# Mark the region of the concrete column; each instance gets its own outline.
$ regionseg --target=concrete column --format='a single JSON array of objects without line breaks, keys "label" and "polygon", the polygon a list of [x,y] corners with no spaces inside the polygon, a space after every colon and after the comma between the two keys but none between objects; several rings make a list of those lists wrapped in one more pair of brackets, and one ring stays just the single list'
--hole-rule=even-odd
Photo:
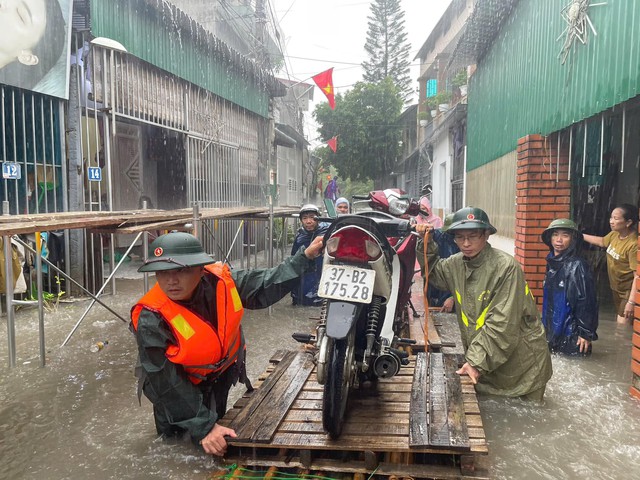
[{"label": "concrete column", "polygon": [[517,148],[516,221],[515,256],[522,266],[529,286],[539,306],[542,306],[543,286],[548,248],[541,240],[541,234],[554,218],[570,218],[570,183],[567,179],[568,169],[568,152],[560,151],[558,156],[556,135],[545,138],[537,133],[519,139]]}]

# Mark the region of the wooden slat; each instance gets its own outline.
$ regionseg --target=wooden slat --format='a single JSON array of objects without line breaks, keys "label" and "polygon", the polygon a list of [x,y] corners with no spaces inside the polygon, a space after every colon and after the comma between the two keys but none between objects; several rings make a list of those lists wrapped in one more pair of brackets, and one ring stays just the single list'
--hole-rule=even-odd
[{"label": "wooden slat", "polygon": [[[361,389],[351,392],[342,435],[336,440],[331,440],[322,428],[322,386],[318,385],[314,373],[308,374],[296,399],[292,401],[282,420],[278,420],[272,438],[266,443],[252,439],[238,429],[239,439],[230,440],[230,456],[240,458],[239,463],[267,466],[279,461],[289,466],[295,463],[295,458],[304,459],[303,466],[308,469],[319,468],[318,460],[339,461],[338,472],[347,472],[365,452],[373,452],[378,462],[386,458],[401,469],[415,461],[416,471],[428,472],[431,467],[430,462],[449,461],[455,458],[456,466],[460,464],[461,455],[465,454],[470,468],[475,468],[475,460],[488,451],[475,392],[469,378],[456,375],[458,356],[430,353],[410,357],[411,363],[396,377],[363,385]],[[422,441],[423,445],[411,446],[411,419],[420,414],[412,395],[420,391],[416,384],[421,385],[425,399],[430,400],[425,386],[431,384],[429,364],[432,358],[440,358],[441,416],[446,424],[447,441],[437,445]],[[293,384],[279,366],[269,368],[272,372],[266,376],[261,388],[271,388],[271,393],[260,402],[265,406],[271,405],[270,410],[280,410],[276,405],[286,389],[269,386],[272,376],[280,374],[278,382],[288,385]],[[247,419],[246,411],[254,401],[255,392],[240,399],[223,420],[238,424],[241,413]],[[261,422],[252,419],[266,416],[262,410],[254,410],[249,418],[255,422],[252,428],[256,430]],[[464,478],[458,467],[450,471],[451,478]],[[398,391],[392,388],[396,385],[411,386],[411,391]],[[362,473],[371,474],[375,469],[362,466]],[[431,405],[424,401],[427,420]],[[285,363],[289,354],[281,354],[281,360]],[[290,364],[285,371],[292,372],[296,367]],[[469,439],[464,447],[464,433]],[[449,398],[450,392],[455,396],[454,402]]]},{"label": "wooden slat", "polygon": [[314,366],[313,359],[309,353],[300,352],[284,367],[286,360],[280,363],[278,367],[282,366],[282,372],[279,376],[278,380],[269,391],[268,401],[266,396],[256,405],[247,421],[235,428],[238,438],[247,438],[259,443],[270,441],[276,429],[286,414]]},{"label": "wooden slat", "polygon": [[458,358],[454,355],[450,355],[444,354],[444,367],[446,379],[447,417],[447,421],[449,433],[449,445],[468,448],[469,437],[467,428],[465,410],[460,382],[460,376],[455,372],[458,368]]},{"label": "wooden slat", "polygon": [[260,389],[254,391],[251,397],[240,413],[233,420],[229,427],[237,432],[241,429],[260,406],[260,405],[268,395],[281,376],[291,363],[296,356],[296,352],[291,351],[287,353],[277,367],[267,379],[263,383]]},{"label": "wooden slat", "polygon": [[427,394],[426,390],[428,382],[427,376],[428,372],[428,357],[424,352],[417,354],[412,387],[410,405],[409,442],[410,447],[424,446],[429,444],[428,427],[428,417]]},{"label": "wooden slat", "polygon": [[442,353],[431,353],[429,363],[429,420],[428,429],[429,445],[442,446],[447,446],[450,444],[449,437],[446,396],[446,382],[443,357]]}]

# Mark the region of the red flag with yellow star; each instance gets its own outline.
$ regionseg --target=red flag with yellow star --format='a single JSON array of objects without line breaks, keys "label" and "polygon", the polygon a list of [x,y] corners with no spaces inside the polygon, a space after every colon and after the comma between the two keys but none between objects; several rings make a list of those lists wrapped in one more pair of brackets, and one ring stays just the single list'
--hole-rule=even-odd
[{"label": "red flag with yellow star", "polygon": [[335,107],[334,89],[332,77],[333,67],[331,68],[312,77],[312,78],[317,85],[323,92],[327,98],[329,104],[331,109],[334,109]]}]

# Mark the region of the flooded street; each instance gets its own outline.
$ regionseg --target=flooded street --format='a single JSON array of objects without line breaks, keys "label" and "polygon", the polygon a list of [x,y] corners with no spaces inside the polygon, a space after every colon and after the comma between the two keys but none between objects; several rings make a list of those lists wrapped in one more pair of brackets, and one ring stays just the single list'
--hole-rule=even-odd
[{"label": "flooded street", "polygon": [[[47,368],[39,368],[37,309],[23,309],[16,314],[17,368],[8,369],[5,316],[1,319],[0,366],[0,479],[148,479],[205,479],[217,464],[215,459],[198,452],[189,442],[169,443],[157,440],[149,402],[143,396],[142,407],[138,405],[133,369],[136,359],[135,341],[126,325],[99,306],[94,307],[65,347],[58,348],[90,302],[84,300],[59,306],[45,317],[47,356]],[[612,313],[603,312],[593,356],[586,360],[553,357],[554,375],[548,386],[545,406],[533,407],[515,400],[483,397],[480,402],[490,452],[489,463],[493,478],[534,479],[590,478],[605,479],[632,478],[640,455],[640,404],[628,396],[630,380],[631,326],[616,326]],[[248,358],[250,378],[254,379],[264,371],[273,352],[282,348],[298,348],[289,335],[295,331],[309,331],[316,322],[308,317],[318,315],[318,309],[293,308],[288,297],[273,307],[271,317],[268,311],[247,312],[244,322],[249,351]],[[107,304],[126,317],[132,304],[142,293],[142,282],[138,280],[119,280],[117,297],[104,297]],[[103,340],[110,342],[103,350],[91,354],[90,345]],[[244,392],[241,386],[232,390],[232,402]]]}]

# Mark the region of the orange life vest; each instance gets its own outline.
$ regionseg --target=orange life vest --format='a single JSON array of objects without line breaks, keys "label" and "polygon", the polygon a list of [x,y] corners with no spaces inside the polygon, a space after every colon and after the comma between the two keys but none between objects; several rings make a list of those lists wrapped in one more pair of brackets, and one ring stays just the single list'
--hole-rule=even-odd
[{"label": "orange life vest", "polygon": [[131,315],[133,328],[137,331],[138,319],[143,308],[161,315],[172,331],[178,344],[167,347],[165,354],[171,362],[182,365],[189,376],[191,383],[198,384],[206,378],[214,378],[235,363],[240,355],[244,355],[244,341],[241,330],[241,319],[243,315],[242,303],[228,267],[220,262],[203,267],[217,278],[216,287],[216,303],[217,329],[183,306],[169,299],[157,284],[132,308]]}]

